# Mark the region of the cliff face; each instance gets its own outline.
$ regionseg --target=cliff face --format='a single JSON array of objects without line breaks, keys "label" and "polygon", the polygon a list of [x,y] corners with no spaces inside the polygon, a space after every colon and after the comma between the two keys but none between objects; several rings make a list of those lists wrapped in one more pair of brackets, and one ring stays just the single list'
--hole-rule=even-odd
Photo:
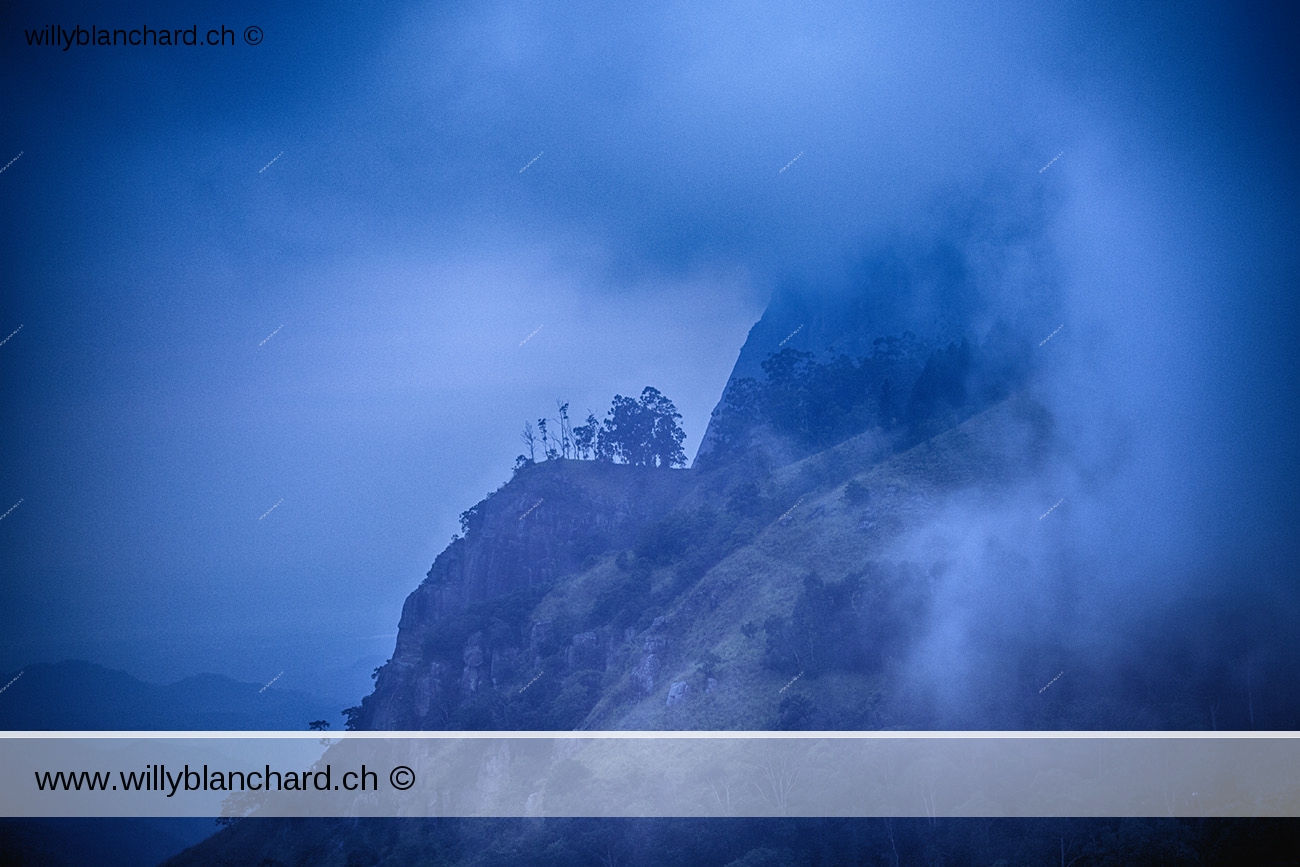
[{"label": "cliff face", "polygon": [[[1019,357],[1029,345],[1027,334],[1038,334],[1046,319],[1022,312],[1019,316],[1027,321],[985,320],[981,329],[972,329],[973,314],[958,299],[961,295],[962,267],[940,254],[916,262],[880,261],[865,271],[860,292],[825,292],[809,287],[787,286],[776,292],[758,322],[750,329],[728,381],[728,389],[740,379],[765,380],[764,361],[785,349],[809,354],[817,362],[828,363],[837,358],[873,359],[877,362],[869,391],[882,422],[901,414],[929,356],[968,340],[984,344],[980,364],[1004,367],[1023,363]],[[711,454],[719,442],[719,413],[729,401],[727,389],[702,438],[695,459]],[[843,398],[823,392],[813,400],[824,408]],[[992,376],[1008,383],[1019,376],[1002,368]],[[988,371],[967,371],[968,378],[988,380]],[[893,405],[880,391],[882,386],[893,390]]]},{"label": "cliff face", "polygon": [[[872,323],[864,311],[813,306],[774,312],[753,330],[733,377],[763,374],[761,361],[785,347],[814,352],[818,367],[803,364],[761,397],[764,414],[735,417],[740,428],[759,418],[770,436],[796,442],[791,448],[745,447],[686,471],[564,460],[532,465],[464,514],[465,535],[449,544],[403,607],[394,654],[349,722],[358,729],[411,730],[1027,728],[1032,710],[1019,698],[1041,686],[1040,672],[1028,664],[991,692],[977,719],[939,717],[916,692],[906,660],[934,613],[937,588],[961,582],[965,550],[918,532],[944,526],[973,499],[989,507],[1033,484],[1052,448],[1052,423],[1046,412],[973,350]],[[240,826],[188,863],[215,863],[222,852],[259,851],[269,832]],[[1013,553],[995,547],[974,552],[975,568],[1014,575],[1026,569]],[[491,758],[483,766],[478,794],[490,798],[500,787],[503,763]],[[1026,511],[1015,530],[1026,535],[1037,530],[1037,512]],[[836,360],[840,351],[854,358],[883,353],[883,360],[843,365]],[[900,391],[889,414],[881,378],[887,377]],[[1069,719],[1090,721],[1082,697]],[[528,795],[530,807],[548,796],[545,790]],[[1005,390],[984,387],[984,380],[1000,380]]]},{"label": "cliff face", "polygon": [[[914,635],[922,631],[931,584],[948,568],[941,550],[922,563],[906,562],[891,552],[899,539],[935,518],[947,500],[973,489],[1011,489],[1032,477],[1051,442],[1051,421],[1031,400],[1015,396],[901,453],[879,429],[867,431],[810,457],[755,477],[750,467],[670,471],[594,462],[556,461],[532,466],[465,514],[467,535],[448,546],[404,605],[394,656],[379,672],[375,689],[352,714],[352,727],[370,729],[775,728],[808,725],[869,727],[906,722],[915,709],[875,701],[888,659],[904,656]],[[781,689],[785,681],[805,673],[795,708]]]},{"label": "cliff face", "polygon": [[[393,657],[380,671],[375,690],[352,721],[357,728],[410,729],[443,727],[450,704],[473,698],[483,685],[532,672],[560,638],[549,621],[535,622],[526,615],[557,580],[590,567],[611,551],[632,548],[639,530],[668,514],[690,485],[691,471],[633,467],[593,461],[554,460],[523,468],[513,479],[462,515],[465,537],[456,539],[437,557],[424,582],[405,600]],[[577,645],[594,643],[594,636],[582,636]],[[463,636],[467,617],[476,627]]]},{"label": "cliff face", "polygon": [[[642,468],[597,461],[552,460],[524,467],[506,484],[462,515],[464,538],[454,538],[404,605],[393,657],[378,671],[374,693],[349,713],[351,727],[366,729],[566,729],[590,725],[656,728],[671,723],[654,715],[670,709],[680,725],[765,728],[779,724],[778,710],[735,691],[783,674],[800,640],[791,610],[825,609],[807,629],[843,633],[858,649],[818,648],[816,654],[854,660],[854,677],[873,677],[889,650],[878,636],[908,633],[921,596],[897,562],[884,562],[890,541],[927,517],[915,504],[952,495],[962,486],[1006,484],[1033,471],[1051,427],[1029,401],[1006,399],[1023,383],[1028,369],[1024,340],[998,327],[969,342],[942,322],[926,322],[895,308],[882,291],[838,297],[782,292],[751,331],[731,378],[741,384],[720,403],[706,440],[716,435],[714,452],[692,470]],[[827,626],[840,602],[852,606],[859,591],[890,612],[874,621]],[[827,710],[829,724],[870,724],[863,710]],[[835,585],[823,590],[801,582],[811,573],[826,575]],[[880,286],[916,282],[920,276],[881,274]],[[715,718],[695,718],[706,704]]]}]

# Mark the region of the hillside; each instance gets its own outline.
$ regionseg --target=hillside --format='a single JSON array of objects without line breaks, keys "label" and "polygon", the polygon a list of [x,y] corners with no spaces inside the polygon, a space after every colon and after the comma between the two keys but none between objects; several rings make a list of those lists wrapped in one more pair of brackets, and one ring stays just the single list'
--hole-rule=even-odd
[{"label": "hillside", "polygon": [[[537,613],[589,574],[606,566],[610,551],[631,547],[644,527],[662,518],[681,498],[692,480],[689,471],[628,466],[596,461],[553,460],[520,469],[515,478],[461,516],[465,537],[456,539],[437,557],[425,580],[405,601],[393,658],[379,671],[375,690],[354,713],[351,723],[356,728],[405,729],[468,726],[469,706],[533,676],[540,665],[551,665],[572,639],[573,614],[552,619]],[[545,695],[549,684],[535,693]]]},{"label": "hillside", "polygon": [[[832,726],[880,725],[884,707],[829,702],[828,695],[844,695],[842,677],[857,678],[857,697],[877,695],[886,657],[902,654],[904,639],[941,557],[920,564],[891,557],[891,542],[940,511],[948,500],[974,488],[991,494],[1025,479],[1048,447],[1052,427],[1044,412],[1026,397],[1001,402],[940,436],[896,454],[879,431],[869,431],[775,471],[757,483],[741,472],[636,468],[595,462],[551,461],[526,469],[473,510],[465,537],[451,543],[404,606],[394,658],[379,671],[375,691],[353,715],[357,728],[770,728],[797,722],[780,718],[778,692],[784,682],[806,668],[798,694],[820,709],[816,721]],[[837,593],[851,581],[853,599],[873,600],[861,623],[839,622],[840,638],[823,624],[783,625],[807,598],[810,579],[815,593]],[[816,628],[822,636],[785,662],[771,645],[805,641],[792,630]]]},{"label": "hillside", "polygon": [[[1054,458],[1055,429],[1048,412],[1022,392],[995,403],[937,435],[908,447],[906,434],[875,428],[760,476],[745,462],[706,469],[668,470],[560,460],[527,467],[471,511],[464,536],[451,543],[404,606],[396,654],[378,675],[375,691],[351,715],[356,727],[472,729],[772,729],[977,727],[1104,728],[1119,722],[1157,727],[1170,719],[1169,695],[1057,689],[1043,699],[1041,672],[1024,660],[1053,647],[1027,626],[1021,644],[1002,647],[1011,676],[958,718],[917,690],[905,661],[935,618],[940,589],[959,579],[963,552],[949,544],[916,544],[917,533],[944,526],[963,510],[1023,504],[1023,492]],[[1289,830],[1277,822],[1159,819],[926,820],[922,819],[677,820],[515,819],[272,820],[247,819],[165,863],[173,867],[242,863],[334,865],[428,863],[475,865],[604,863],[758,865],[839,864],[850,850],[859,863],[935,863],[957,853],[979,854],[975,863],[1052,863],[1069,844],[1099,863],[1181,863],[1192,850],[1207,864],[1278,851]],[[1030,570],[1016,545],[1055,532],[1028,511],[1008,524],[1011,534],[976,553],[981,565],[1017,580]],[[1089,686],[1115,686],[1097,674]]]},{"label": "hillside", "polygon": [[[1068,460],[1068,445],[1035,392],[1028,342],[1006,327],[945,342],[908,332],[880,335],[868,321],[845,321],[833,310],[809,319],[818,341],[834,332],[858,354],[798,349],[772,337],[809,310],[799,308],[757,325],[712,419],[708,446],[689,470],[567,459],[521,462],[508,482],[462,515],[462,528],[403,606],[394,654],[376,673],[375,690],[347,713],[351,728],[377,730],[1152,729],[1254,724],[1255,705],[1205,704],[1205,695],[1232,695],[1235,674],[1189,665],[1188,635],[1209,636],[1197,614],[1153,624],[1129,644],[1143,652],[1121,660],[1092,653],[1060,628],[1082,615],[1079,589],[1090,577],[1078,568],[1069,508],[1053,514],[1054,476]],[[527,821],[244,821],[167,863],[397,863],[420,852],[442,864],[639,863],[790,864],[819,839],[857,840],[861,851],[920,861],[939,849],[969,852],[968,825],[863,822],[590,822],[547,819],[544,825]],[[1131,851],[1161,861],[1192,846],[1208,853],[1250,834],[1241,827],[1098,820],[1068,832],[1103,839],[1096,852]],[[983,861],[1043,862],[1061,854],[1043,843],[1045,824],[983,824]],[[1289,718],[1290,706],[1273,699],[1274,718]],[[1265,678],[1260,663],[1245,676]]]}]

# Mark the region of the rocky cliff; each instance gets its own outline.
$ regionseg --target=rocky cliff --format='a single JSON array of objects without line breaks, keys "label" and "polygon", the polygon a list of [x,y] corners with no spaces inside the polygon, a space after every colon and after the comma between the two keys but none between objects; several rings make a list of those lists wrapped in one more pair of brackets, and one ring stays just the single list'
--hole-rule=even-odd
[{"label": "rocky cliff", "polygon": [[[464,515],[466,535],[451,542],[404,606],[393,658],[378,671],[375,691],[351,714],[353,727],[372,729],[659,727],[772,727],[782,724],[783,701],[800,695],[818,710],[787,711],[785,724],[877,725],[906,711],[840,700],[875,694],[889,656],[902,656],[927,604],[927,587],[945,567],[942,551],[920,563],[902,561],[890,550],[901,537],[930,521],[962,490],[1008,488],[1034,473],[1050,442],[1051,422],[1033,401],[1019,396],[997,404],[938,436],[900,452],[897,441],[878,427],[755,479],[748,467],[672,470],[561,460],[530,466]],[[797,691],[784,692],[780,683],[804,673]]]},{"label": "rocky cliff", "polygon": [[[394,654],[377,672],[374,692],[348,714],[351,727],[370,729],[479,728],[575,728],[635,718],[637,725],[767,726],[779,723],[779,708],[741,696],[761,681],[784,675],[793,614],[804,579],[814,572],[851,606],[848,581],[884,606],[918,595],[902,579],[890,543],[935,513],[917,509],[921,501],[936,507],[968,485],[1009,485],[1033,472],[1050,436],[1046,416],[1026,397],[1009,399],[1028,379],[1028,342],[1000,321],[966,337],[953,321],[930,321],[902,308],[880,287],[960,283],[942,256],[907,268],[881,265],[871,279],[879,291],[833,296],[781,291],[750,333],[700,452],[709,454],[690,470],[635,467],[603,461],[553,460],[524,465],[505,485],[462,514],[463,537],[455,537],[404,604]],[[913,602],[869,623],[839,624],[841,633],[902,633]],[[879,659],[886,645],[871,637],[871,653],[823,647],[821,655]],[[636,710],[644,702],[675,714],[675,722]],[[876,676],[878,667],[857,665],[854,676]],[[842,724],[866,724],[856,710]]]},{"label": "rocky cliff", "polygon": [[510,481],[462,515],[464,536],[456,538],[436,559],[425,580],[404,602],[393,658],[378,672],[376,688],[353,716],[356,728],[395,729],[441,728],[448,722],[450,707],[472,699],[483,688],[534,675],[545,657],[556,654],[562,642],[567,665],[599,655],[593,631],[562,636],[560,624],[530,616],[540,601],[557,581],[592,567],[612,551],[633,548],[639,530],[668,514],[691,484],[690,471],[638,467],[591,461],[554,460],[522,468]]}]

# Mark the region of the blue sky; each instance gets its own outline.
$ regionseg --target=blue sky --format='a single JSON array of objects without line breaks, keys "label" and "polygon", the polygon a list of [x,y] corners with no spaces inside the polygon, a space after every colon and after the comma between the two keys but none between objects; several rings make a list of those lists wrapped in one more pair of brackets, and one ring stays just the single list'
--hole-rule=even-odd
[{"label": "blue sky", "polygon": [[[1179,527],[1250,527],[1274,541],[1293,512],[1297,144],[1293,21],[1264,7],[1182,4],[609,4],[503,3],[328,5],[312,13],[250,5],[9,5],[0,16],[0,165],[21,154],[0,176],[0,336],[22,328],[0,351],[4,442],[0,508],[22,501],[0,524],[0,668],[78,656],[160,680],[203,670],[328,692],[337,668],[367,671],[390,653],[401,603],[456,528],[456,515],[508,477],[523,420],[553,413],[556,398],[601,415],[613,396],[654,385],[678,403],[692,454],[746,334],[776,287],[794,285],[849,291],[861,251],[939,231],[934,202],[955,196],[979,202],[1009,174],[1051,187],[1042,237],[1055,248],[1071,331],[1091,349],[1061,379],[1057,406],[1085,450],[1099,400],[1129,422],[1148,413],[1162,422],[1133,488],[1188,514]],[[215,48],[27,48],[22,30],[46,25],[263,28],[262,44]],[[1215,512],[1191,504],[1209,491],[1222,503]]]}]

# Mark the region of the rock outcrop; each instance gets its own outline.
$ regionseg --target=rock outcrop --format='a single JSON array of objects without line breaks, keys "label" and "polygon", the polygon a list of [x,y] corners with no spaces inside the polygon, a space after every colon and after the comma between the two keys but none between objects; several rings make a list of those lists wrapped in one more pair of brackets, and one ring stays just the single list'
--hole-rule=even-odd
[{"label": "rock outcrop", "polygon": [[[356,727],[370,729],[413,729],[442,727],[452,706],[480,692],[483,687],[523,674],[536,674],[544,658],[566,644],[564,663],[570,670],[603,670],[609,650],[594,631],[562,636],[550,620],[540,620],[514,632],[503,622],[495,630],[473,632],[462,646],[445,647],[449,623],[480,607],[511,599],[534,599],[557,580],[579,571],[610,551],[632,548],[639,529],[663,516],[675,506],[689,485],[689,471],[636,467],[591,461],[553,460],[521,469],[512,480],[462,515],[465,536],[455,538],[434,562],[424,582],[405,600],[393,657],[380,669],[374,693],[363,701],[352,721]],[[652,689],[660,665],[657,659],[644,665],[646,681]]]}]

